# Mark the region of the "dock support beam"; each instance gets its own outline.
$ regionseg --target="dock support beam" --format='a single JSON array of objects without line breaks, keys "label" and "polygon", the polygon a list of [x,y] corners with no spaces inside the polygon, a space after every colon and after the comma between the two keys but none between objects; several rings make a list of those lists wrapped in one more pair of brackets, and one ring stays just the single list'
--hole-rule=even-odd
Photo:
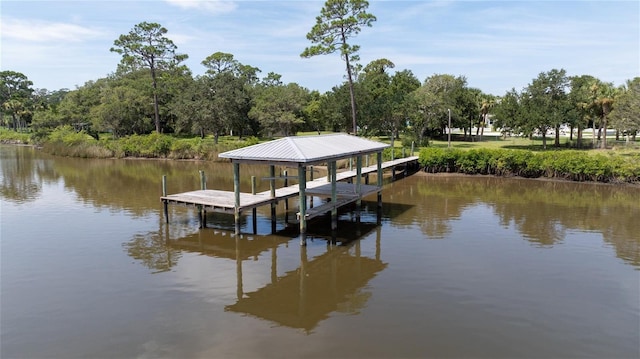
[{"label": "dock support beam", "polygon": [[378,207],[381,208],[382,206],[382,195],[381,193],[383,181],[382,174],[382,153],[378,151],[377,156],[377,184],[378,188],[377,197]]},{"label": "dock support beam", "polygon": [[299,188],[299,203],[300,227],[301,245],[306,245],[306,236],[307,227],[306,208],[307,205],[306,200],[306,167],[302,165],[298,166]]},{"label": "dock support beam", "polygon": [[[370,165],[370,156],[368,153],[365,158],[365,167],[369,167]],[[369,185],[369,173],[366,173],[365,176],[365,184]]]},{"label": "dock support beam", "polygon": [[356,219],[359,223],[360,220],[362,203],[362,188],[361,184],[362,180],[362,157],[357,155],[356,160],[356,189],[357,196],[356,205]]},{"label": "dock support beam", "polygon": [[331,209],[331,227],[333,233],[337,230],[337,205],[336,207],[337,199],[337,187],[336,183],[337,177],[337,162],[333,161],[329,163],[329,170],[331,185],[331,201],[333,205]]},{"label": "dock support beam", "polygon": [[[165,197],[167,196],[167,180],[166,175],[162,175],[162,196]],[[163,203],[165,220],[167,224],[169,223],[168,210],[168,201],[163,199]]]},{"label": "dock support beam", "polygon": [[381,224],[382,199],[382,192],[381,194],[383,181],[382,174],[382,152],[378,152],[377,155],[377,183],[378,187],[377,198],[377,224]]},{"label": "dock support beam", "polygon": [[[271,198],[275,198],[275,169],[274,165],[270,165],[269,167],[270,185],[270,192]],[[272,233],[273,235],[276,231],[276,204],[273,200],[270,205],[271,211],[271,225]]]},{"label": "dock support beam", "polygon": [[234,179],[234,200],[235,198],[234,205],[235,207],[234,212],[235,232],[236,236],[240,234],[240,175],[240,164],[236,162],[233,163]]},{"label": "dock support beam", "polygon": [[[285,206],[285,224],[288,224],[288,217],[289,207],[289,203],[288,199],[285,199],[284,208]],[[285,188],[288,187],[288,171],[286,170],[283,171],[284,181],[284,185],[283,185]]]},{"label": "dock support beam", "polygon": [[[206,228],[206,210],[204,206],[199,206],[200,212],[200,228]],[[206,179],[205,174],[203,170],[198,171],[200,174],[201,190],[206,190]]]},{"label": "dock support beam", "polygon": [[[314,181],[314,170],[313,166],[310,166],[309,169],[309,175],[310,181]],[[314,204],[314,200],[313,196],[310,196],[309,201],[309,207],[312,208],[313,208]]]},{"label": "dock support beam", "polygon": [[[253,206],[252,211],[252,216],[253,234],[257,234],[257,208]],[[255,176],[251,176],[252,195],[256,195],[256,178]]]}]

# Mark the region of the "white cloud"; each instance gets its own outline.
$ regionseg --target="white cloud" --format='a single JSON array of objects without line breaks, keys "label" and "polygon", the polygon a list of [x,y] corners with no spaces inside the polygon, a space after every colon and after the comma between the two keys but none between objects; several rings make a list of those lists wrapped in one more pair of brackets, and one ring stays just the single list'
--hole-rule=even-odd
[{"label": "white cloud", "polygon": [[223,14],[233,12],[237,8],[237,4],[233,1],[207,0],[164,0],[170,4],[179,7],[183,9],[189,9],[202,10],[212,14]]},{"label": "white cloud", "polygon": [[100,30],[81,26],[73,24],[57,22],[51,22],[36,20],[20,20],[8,18],[3,20],[2,29],[2,37],[8,39],[14,39],[22,41],[37,42],[48,42],[52,41],[73,42],[80,42],[99,37],[104,33]]}]

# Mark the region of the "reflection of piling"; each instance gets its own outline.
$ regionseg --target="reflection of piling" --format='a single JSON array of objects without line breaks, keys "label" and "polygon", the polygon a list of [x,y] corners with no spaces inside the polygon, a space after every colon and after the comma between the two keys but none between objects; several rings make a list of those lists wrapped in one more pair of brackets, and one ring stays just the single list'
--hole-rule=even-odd
[{"label": "reflection of piling", "polygon": [[273,247],[271,250],[272,254],[271,259],[271,283],[274,284],[277,282],[277,247]]},{"label": "reflection of piling", "polygon": [[236,236],[235,240],[236,262],[237,285],[237,298],[238,300],[242,299],[243,295],[243,287],[242,266],[242,262],[240,244],[240,236]]},{"label": "reflection of piling", "polygon": [[306,289],[307,261],[308,263],[307,255],[307,251],[306,246],[300,246],[300,265],[299,272],[300,270],[299,285],[299,305],[298,310],[299,310],[298,314],[300,317],[304,317],[306,312]]},{"label": "reflection of piling", "polygon": [[381,259],[381,228],[379,225],[376,229],[375,255],[375,259],[378,261],[382,260]]}]

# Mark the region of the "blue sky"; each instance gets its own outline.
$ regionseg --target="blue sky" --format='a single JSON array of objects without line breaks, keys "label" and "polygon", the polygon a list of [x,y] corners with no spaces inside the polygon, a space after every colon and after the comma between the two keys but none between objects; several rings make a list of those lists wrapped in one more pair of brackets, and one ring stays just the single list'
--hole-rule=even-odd
[{"label": "blue sky", "polygon": [[[295,82],[311,90],[327,91],[344,81],[344,64],[338,54],[318,56],[310,59],[299,58],[300,53],[310,44],[306,37],[325,1],[211,1],[157,0],[51,1],[3,0],[0,4],[1,69],[21,72],[34,82],[34,87],[52,90],[81,86],[87,81],[105,77],[116,70],[121,55],[109,52],[114,40],[141,22],[156,22],[168,29],[167,36],[178,46],[178,52],[190,55],[186,63],[195,76],[206,70],[200,63],[207,56],[218,51],[230,53],[240,62],[261,69],[261,78],[272,72],[280,74],[284,83]],[[542,72],[561,67],[570,75],[588,74],[618,85],[640,74],[640,0],[621,1],[382,1],[372,0],[368,10],[378,18],[372,27],[364,29],[350,42],[361,45],[361,63],[365,65],[374,59],[387,58],[397,66],[390,72],[409,69],[422,81],[434,74],[465,75],[470,86],[495,95],[502,95],[512,88],[521,90]]]}]

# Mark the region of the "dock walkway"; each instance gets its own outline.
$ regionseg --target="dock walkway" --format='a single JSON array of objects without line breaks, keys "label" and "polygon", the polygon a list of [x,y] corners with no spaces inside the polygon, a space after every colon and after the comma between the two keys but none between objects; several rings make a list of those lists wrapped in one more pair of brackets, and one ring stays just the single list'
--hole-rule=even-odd
[{"label": "dock walkway", "polygon": [[[212,190],[197,190],[163,196],[160,199],[166,204],[176,204],[190,206],[201,206],[203,210],[233,214],[235,210],[235,195],[234,191]],[[240,205],[238,209],[240,212],[294,197],[300,194],[299,184],[289,186],[275,189],[275,193],[273,197],[270,190],[260,192],[255,194],[240,192]],[[309,219],[324,213],[336,205],[341,206],[355,201],[359,198],[379,191],[378,186],[361,184],[360,196],[358,196],[356,184],[340,182],[335,184],[338,198],[338,203],[329,204],[323,209],[323,205],[307,210],[306,217]],[[306,195],[330,198],[331,194],[331,183],[325,176],[306,183]],[[418,156],[412,156],[391,161],[383,162],[381,166],[382,170],[399,166],[405,166],[418,160]],[[352,180],[358,175],[355,169],[336,173],[336,181]],[[375,172],[379,169],[376,165],[361,168],[362,176]]]}]

